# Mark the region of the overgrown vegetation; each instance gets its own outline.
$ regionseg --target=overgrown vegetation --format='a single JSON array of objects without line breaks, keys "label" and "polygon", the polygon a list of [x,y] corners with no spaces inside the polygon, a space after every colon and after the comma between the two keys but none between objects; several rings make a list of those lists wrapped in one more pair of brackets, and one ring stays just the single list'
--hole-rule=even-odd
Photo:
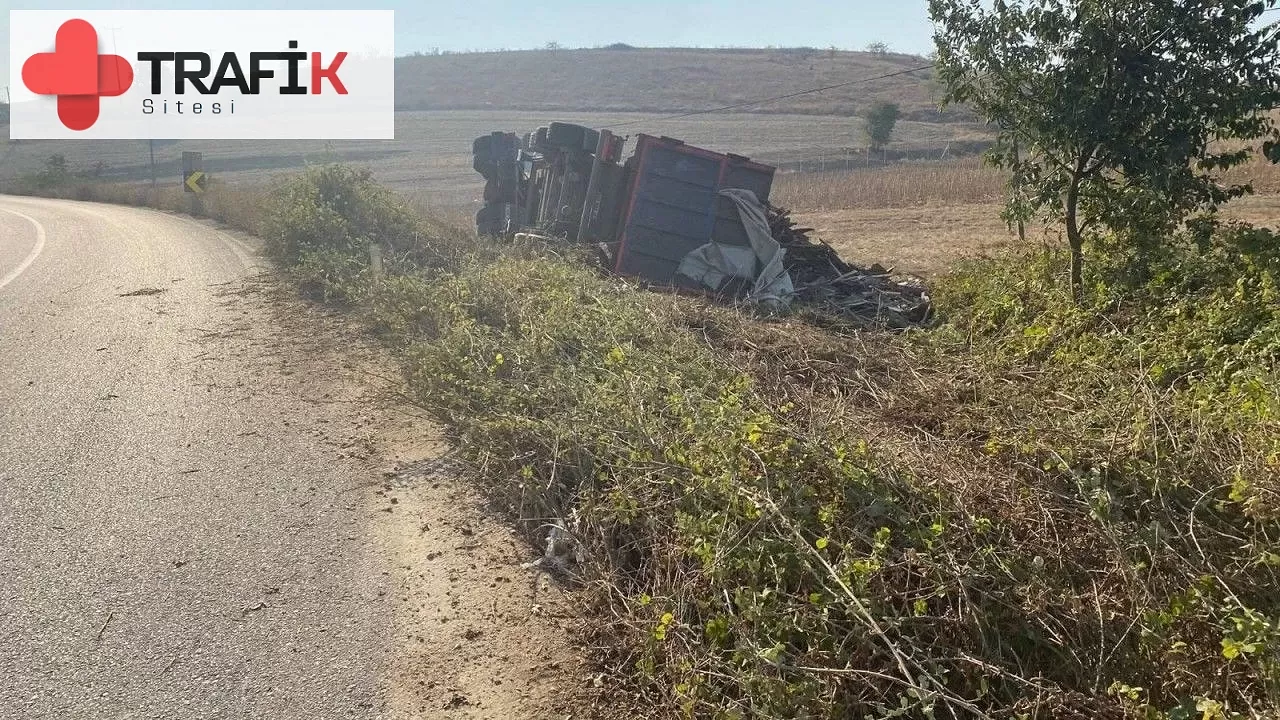
[{"label": "overgrown vegetation", "polygon": [[[537,540],[550,522],[563,524],[582,543],[588,561],[575,571],[598,622],[594,643],[615,649],[604,659],[618,679],[676,715],[701,718],[1052,717],[1247,718],[1280,713],[1280,435],[1276,359],[1280,344],[1280,244],[1270,230],[1204,226],[1179,233],[1142,277],[1122,255],[1094,256],[1085,303],[1074,302],[1062,278],[1069,258],[1053,251],[968,264],[937,288],[941,326],[920,333],[838,335],[792,320],[761,321],[693,299],[645,293],[541,246],[495,244],[414,216],[364,172],[328,165],[282,183],[266,197],[214,187],[200,206],[263,235],[269,250],[312,297],[359,311],[401,354],[414,392],[454,433],[477,478]],[[175,198],[80,184],[77,195],[164,205]],[[369,244],[385,248],[385,277],[371,275]]]},{"label": "overgrown vegetation", "polygon": [[[555,521],[573,532],[588,553],[580,580],[604,621],[599,639],[617,650],[605,662],[652,701],[688,717],[1266,717],[1280,711],[1280,568],[1276,355],[1280,342],[1276,297],[1280,252],[1271,232],[1231,226],[1181,233],[1149,274],[1135,279],[1124,259],[1099,255],[1083,305],[1057,279],[1069,261],[1065,255],[1016,256],[964,268],[938,290],[945,323],[922,334],[838,336],[792,321],[761,322],[696,300],[644,293],[537,246],[502,246],[422,224],[361,173],[332,167],[313,170],[273,192],[265,208],[267,245],[315,297],[350,305],[400,351],[418,398],[452,428],[483,483],[535,536]],[[374,279],[368,268],[368,241],[387,245],[387,276]]]},{"label": "overgrown vegetation", "polygon": [[[30,192],[143,204],[210,215],[262,235],[267,249],[308,296],[359,312],[400,354],[413,392],[452,432],[477,479],[537,543],[552,524],[576,537],[586,561],[570,569],[595,622],[591,640],[615,678],[673,716],[697,718],[1268,718],[1280,715],[1280,297],[1280,240],[1273,231],[1201,220],[1185,224],[1148,222],[1203,196],[1135,206],[1131,225],[1102,223],[1094,242],[967,263],[935,287],[939,325],[916,332],[840,334],[788,317],[760,320],[697,299],[649,293],[596,271],[562,247],[491,242],[415,215],[363,170],[317,166],[259,196],[214,185],[205,197],[93,184],[51,164]],[[1133,188],[1135,198],[1185,191],[1203,178],[1180,176],[1171,187]],[[381,275],[369,266],[375,244],[384,258]],[[1155,183],[1150,174],[1127,173],[1128,182]]]},{"label": "overgrown vegetation", "polygon": [[943,205],[960,205],[998,203],[1001,199],[1009,176],[1005,172],[986,166],[976,156],[946,163],[905,163],[883,168],[867,168],[822,172],[790,173],[776,176],[771,198],[785,207],[797,210],[826,211],[850,209],[905,207],[924,204]]},{"label": "overgrown vegetation", "polygon": [[27,178],[26,182],[30,184],[34,190],[52,190],[62,187],[70,181],[72,176],[64,156],[60,154],[54,154],[47,158],[43,170]]},{"label": "overgrown vegetation", "polygon": [[1082,682],[1093,672],[1093,690],[1106,689],[1136,716],[1272,717],[1280,700],[1280,596],[1276,593],[1280,507],[1280,388],[1276,372],[1280,320],[1275,299],[1280,270],[1280,244],[1272,231],[1229,226],[1208,234],[1180,233],[1137,285],[1124,258],[1099,254],[1091,261],[1100,268],[1085,303],[1078,305],[1058,283],[1068,259],[1023,257],[971,264],[939,288],[949,322],[911,346],[915,383],[902,385],[885,409],[891,419],[910,418],[928,440],[967,447],[1012,475],[1001,501],[1037,531],[1022,539],[1023,549],[1059,566],[1036,580],[1056,584],[1035,620],[1041,634],[1070,656]]}]

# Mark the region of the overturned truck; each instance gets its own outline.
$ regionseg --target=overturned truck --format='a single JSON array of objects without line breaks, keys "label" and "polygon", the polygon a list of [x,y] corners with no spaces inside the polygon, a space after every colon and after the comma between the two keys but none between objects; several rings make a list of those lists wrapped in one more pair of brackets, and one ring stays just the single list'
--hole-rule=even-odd
[{"label": "overturned truck", "polygon": [[526,232],[597,245],[613,271],[675,288],[742,297],[770,305],[786,305],[794,299],[819,301],[846,314],[899,328],[918,323],[928,316],[928,301],[920,287],[894,282],[881,268],[863,269],[844,263],[828,245],[810,239],[805,228],[794,228],[786,213],[768,204],[776,169],[738,155],[713,152],[670,138],[638,134],[632,154],[623,161],[625,137],[571,123],[553,122],[524,135],[496,131],[473,142],[473,166],[485,179],[484,204],[475,217],[478,232],[484,235],[511,235]]}]

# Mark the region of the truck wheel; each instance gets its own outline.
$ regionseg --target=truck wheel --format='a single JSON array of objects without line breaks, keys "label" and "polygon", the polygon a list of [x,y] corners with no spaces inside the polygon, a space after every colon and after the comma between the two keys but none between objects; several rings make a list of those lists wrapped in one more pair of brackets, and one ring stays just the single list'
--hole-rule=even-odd
[{"label": "truck wheel", "polygon": [[488,203],[479,210],[476,215],[476,225],[477,233],[482,236],[494,236],[502,234],[505,230],[504,207],[503,203]]},{"label": "truck wheel", "polygon": [[494,135],[485,135],[475,139],[473,143],[473,168],[483,176],[487,178],[496,171],[496,161],[497,151]]},{"label": "truck wheel", "polygon": [[473,142],[473,168],[478,172],[486,177],[495,170],[502,163],[515,160],[519,144],[519,139],[515,134],[509,133],[496,132],[488,135],[478,137]]},{"label": "truck wheel", "polygon": [[594,153],[599,137],[598,131],[584,126],[570,123],[553,122],[548,126],[547,141],[552,145],[567,150],[585,150]]},{"label": "truck wheel", "polygon": [[548,134],[549,128],[546,126],[541,126],[534,131],[531,135],[529,143],[529,147],[533,150],[539,152],[544,152],[550,148],[548,141]]}]

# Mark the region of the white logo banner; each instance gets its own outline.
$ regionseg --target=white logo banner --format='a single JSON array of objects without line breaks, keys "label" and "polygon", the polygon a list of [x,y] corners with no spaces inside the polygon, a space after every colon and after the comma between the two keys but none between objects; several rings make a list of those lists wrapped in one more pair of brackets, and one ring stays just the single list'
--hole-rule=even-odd
[{"label": "white logo banner", "polygon": [[15,139],[390,139],[394,137],[394,12],[390,11],[15,11],[10,11],[11,137]]}]

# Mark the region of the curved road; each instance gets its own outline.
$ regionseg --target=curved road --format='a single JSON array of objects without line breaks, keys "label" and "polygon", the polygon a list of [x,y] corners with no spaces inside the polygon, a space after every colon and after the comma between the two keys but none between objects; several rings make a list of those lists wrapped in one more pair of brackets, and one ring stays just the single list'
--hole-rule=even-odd
[{"label": "curved road", "polygon": [[61,201],[0,197],[0,590],[0,718],[311,718],[382,717],[386,710],[385,671],[393,645],[384,565],[368,538],[368,519],[341,492],[367,479],[359,466],[334,460],[306,420],[313,407],[272,389],[269,373],[249,372],[225,339],[241,315],[226,294],[256,268],[250,249],[203,224],[147,210]]}]

